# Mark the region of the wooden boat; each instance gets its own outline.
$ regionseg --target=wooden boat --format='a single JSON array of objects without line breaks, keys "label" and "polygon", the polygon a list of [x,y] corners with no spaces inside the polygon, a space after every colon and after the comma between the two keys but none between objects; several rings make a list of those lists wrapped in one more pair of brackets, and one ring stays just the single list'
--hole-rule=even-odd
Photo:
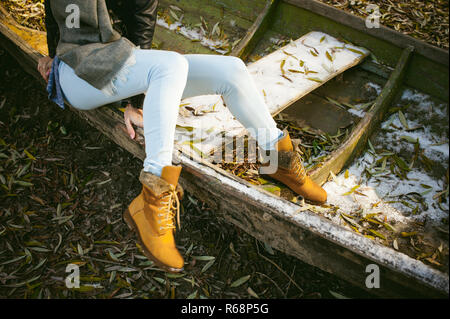
[{"label": "wooden boat", "polygon": [[[372,241],[305,209],[300,205],[271,194],[220,168],[201,156],[179,147],[173,158],[183,166],[182,184],[186,190],[205,201],[227,220],[256,238],[269,244],[273,247],[321,269],[334,274],[381,297],[448,297],[449,283],[448,272],[444,273],[406,255]],[[168,8],[171,4],[182,8],[188,21],[200,15],[213,20],[226,19],[234,22],[234,26],[246,31],[241,41],[234,46],[231,54],[245,58],[267,46],[272,35],[276,34],[300,40],[311,31],[322,31],[328,36],[346,40],[367,50],[333,75],[343,72],[353,65],[360,64],[346,73],[357,80],[367,76],[382,84],[384,88],[374,104],[341,145],[310,173],[317,182],[324,183],[332,171],[336,175],[363,150],[370,135],[381,122],[386,109],[402,86],[408,86],[434,96],[448,103],[448,52],[387,28],[367,29],[364,20],[316,1],[294,0],[250,0],[244,5],[234,0],[209,1],[195,0],[161,0],[161,7]],[[45,33],[21,27],[14,22],[5,10],[0,8],[0,42],[27,71],[42,81],[36,69],[38,59],[46,52]],[[73,111],[138,158],[143,159],[145,155],[141,140],[131,141],[124,129],[122,115],[113,108],[106,107],[87,112]],[[308,104],[304,101],[312,99],[317,107],[323,107],[340,117],[340,112],[316,96],[326,95],[332,97],[357,92],[354,87],[349,90],[318,86],[303,90],[271,110],[273,115],[285,111],[292,113]],[[217,53],[198,42],[190,39],[158,25],[154,42],[161,48],[186,53]],[[382,286],[378,289],[366,288],[366,267],[371,264],[379,265]],[[363,60],[369,50],[381,63]]]}]

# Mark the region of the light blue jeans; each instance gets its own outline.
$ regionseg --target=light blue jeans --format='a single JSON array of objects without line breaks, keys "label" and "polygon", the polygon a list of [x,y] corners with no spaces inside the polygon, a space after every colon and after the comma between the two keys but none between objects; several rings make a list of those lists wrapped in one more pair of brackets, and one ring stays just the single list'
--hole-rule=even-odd
[{"label": "light blue jeans", "polygon": [[73,107],[82,110],[89,110],[139,94],[146,93],[143,108],[143,115],[146,157],[144,164],[144,170],[160,176],[163,167],[172,165],[175,132],[180,103],[181,99],[202,95],[208,95],[213,94],[222,95],[227,106],[235,118],[252,134],[262,148],[267,150],[273,149],[276,142],[281,138],[282,134],[269,112],[262,95],[257,88],[245,64],[239,59],[234,57],[213,55],[182,55],[171,51],[135,49],[136,64],[128,68],[129,73],[126,80],[116,80],[114,84],[116,89],[115,95],[109,95],[95,88],[77,76],[72,68],[62,62],[59,68],[60,83],[66,99]]}]

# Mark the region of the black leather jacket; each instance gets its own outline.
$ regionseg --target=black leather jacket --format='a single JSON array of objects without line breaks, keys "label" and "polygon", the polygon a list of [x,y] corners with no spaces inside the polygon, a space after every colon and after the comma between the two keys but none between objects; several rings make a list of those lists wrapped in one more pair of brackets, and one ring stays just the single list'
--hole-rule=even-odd
[{"label": "black leather jacket", "polygon": [[[123,23],[124,28],[121,28],[122,34],[135,44],[143,49],[151,49],[157,16],[158,0],[106,0],[107,6]],[[45,9],[46,17],[45,21],[47,30],[47,39],[49,55],[52,59],[56,54],[56,49],[59,39],[59,29],[51,11],[50,4],[50,0],[45,0]]]}]

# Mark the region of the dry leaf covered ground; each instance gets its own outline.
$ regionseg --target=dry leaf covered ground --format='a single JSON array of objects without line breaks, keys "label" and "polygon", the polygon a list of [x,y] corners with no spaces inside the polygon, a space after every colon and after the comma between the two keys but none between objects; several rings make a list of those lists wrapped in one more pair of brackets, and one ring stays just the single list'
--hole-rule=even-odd
[{"label": "dry leaf covered ground", "polygon": [[45,29],[45,22],[43,18],[45,10],[44,4],[44,0],[5,0],[1,2],[6,8],[13,16],[18,23],[24,26],[34,29],[44,31]]},{"label": "dry leaf covered ground", "polygon": [[378,5],[381,16],[380,23],[395,30],[419,39],[439,47],[449,49],[449,0],[348,0],[318,0],[322,2],[364,18],[368,17],[373,11],[367,7],[370,5]]}]

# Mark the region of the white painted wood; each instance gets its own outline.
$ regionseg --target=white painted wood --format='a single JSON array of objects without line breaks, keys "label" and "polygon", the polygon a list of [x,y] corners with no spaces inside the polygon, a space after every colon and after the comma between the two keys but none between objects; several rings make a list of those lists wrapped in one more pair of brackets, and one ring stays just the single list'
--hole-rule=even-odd
[{"label": "white painted wood", "polygon": [[[321,32],[310,32],[301,38],[249,65],[248,68],[270,111],[273,116],[344,71],[361,62],[370,53],[365,49],[348,44]],[[222,142],[221,136],[225,131],[228,136],[239,136],[245,134],[246,130],[232,115],[224,105],[221,97],[216,95],[200,96],[184,100],[180,109],[180,113],[176,135],[176,144],[179,149],[188,154],[192,151],[198,154],[210,155]],[[304,72],[298,73],[293,70]]]}]

